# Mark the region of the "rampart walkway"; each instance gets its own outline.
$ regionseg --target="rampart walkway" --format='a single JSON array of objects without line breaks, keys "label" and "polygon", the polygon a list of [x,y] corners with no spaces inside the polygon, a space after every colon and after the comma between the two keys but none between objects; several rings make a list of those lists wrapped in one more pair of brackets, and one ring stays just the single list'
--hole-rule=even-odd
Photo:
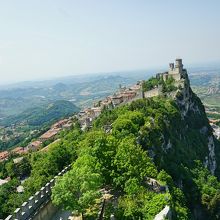
[{"label": "rampart walkway", "polygon": [[57,210],[52,204],[50,201],[50,199],[52,188],[55,184],[55,181],[58,176],[62,176],[65,173],[70,169],[71,165],[65,167],[59,174],[52,179],[43,187],[32,196],[27,200],[29,201],[24,202],[21,207],[16,209],[13,214],[8,216],[5,220],[44,220],[49,219],[48,216],[52,216]]}]

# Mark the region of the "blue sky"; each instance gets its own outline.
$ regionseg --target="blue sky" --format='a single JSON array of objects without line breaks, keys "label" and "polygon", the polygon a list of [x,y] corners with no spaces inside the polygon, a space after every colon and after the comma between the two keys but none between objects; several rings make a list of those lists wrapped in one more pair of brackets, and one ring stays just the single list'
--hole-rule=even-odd
[{"label": "blue sky", "polygon": [[186,64],[220,61],[220,0],[186,0],[182,1],[176,0],[79,0],[21,0],[17,1],[7,0],[0,0],[0,84],[2,83],[34,79],[53,78],[53,77],[87,73],[142,69],[165,66],[176,57],[182,57]]}]

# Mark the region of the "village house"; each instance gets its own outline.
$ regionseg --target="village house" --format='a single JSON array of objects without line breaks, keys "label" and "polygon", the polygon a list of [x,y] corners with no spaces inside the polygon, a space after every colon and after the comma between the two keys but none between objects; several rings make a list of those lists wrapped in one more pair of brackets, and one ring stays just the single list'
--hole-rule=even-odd
[{"label": "village house", "polygon": [[122,99],[123,97],[123,102],[127,102],[135,98],[136,96],[136,92],[131,90],[127,90],[127,91],[121,93]]},{"label": "village house", "polygon": [[131,90],[136,92],[137,93],[141,90],[141,86],[142,82],[138,81],[136,84],[130,87]]},{"label": "village house", "polygon": [[0,179],[0,186],[1,186],[8,182],[7,180]]},{"label": "village house", "polygon": [[37,141],[31,142],[27,147],[28,151],[35,151],[39,149],[40,149],[40,148],[42,144],[42,142],[38,140]]},{"label": "village house", "polygon": [[90,109],[94,112],[93,113],[95,118],[99,116],[101,113],[101,108],[99,107],[94,107]]},{"label": "village house", "polygon": [[112,101],[110,97],[106,97],[104,100],[100,101],[98,107],[100,107],[102,109],[112,109],[113,108]]},{"label": "village house", "polygon": [[61,120],[52,125],[51,128],[55,129],[60,128],[61,128],[67,123],[68,123],[69,120],[68,119],[64,119],[62,120]]},{"label": "village house", "polygon": [[11,149],[11,154],[17,154],[21,155],[27,153],[27,150],[23,147],[18,147],[14,148],[12,151]]},{"label": "village house", "polygon": [[119,94],[120,95],[114,94],[115,95],[111,96],[110,97],[112,101],[113,106],[115,107],[122,103],[123,101],[123,96]]},{"label": "village house", "polygon": [[70,129],[72,125],[72,124],[73,123],[69,122],[65,124],[61,127],[64,129]]},{"label": "village house", "polygon": [[2,151],[4,152],[0,152],[0,161],[2,161],[7,160],[9,156],[9,152],[7,151]]},{"label": "village house", "polygon": [[39,140],[43,142],[44,141],[51,139],[52,139],[58,134],[61,129],[59,128],[55,129],[51,129],[46,132],[42,135],[40,136]]},{"label": "village house", "polygon": [[100,115],[102,110],[100,106],[99,108],[98,105],[93,105],[97,107],[87,108],[85,109],[79,113],[78,112],[77,118],[80,124],[80,126],[82,129],[83,131],[86,127],[90,127],[92,125],[92,121]]},{"label": "village house", "polygon": [[95,116],[94,112],[91,108],[87,108],[84,110],[87,117],[92,119],[96,117]]}]

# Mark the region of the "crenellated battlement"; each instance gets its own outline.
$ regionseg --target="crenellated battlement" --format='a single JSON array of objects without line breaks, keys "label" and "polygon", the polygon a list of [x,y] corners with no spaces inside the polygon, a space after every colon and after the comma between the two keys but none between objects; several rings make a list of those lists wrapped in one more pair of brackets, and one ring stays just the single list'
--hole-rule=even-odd
[{"label": "crenellated battlement", "polygon": [[175,60],[175,66],[174,63],[170,63],[169,66],[169,70],[166,72],[161,73],[157,74],[157,77],[162,77],[165,82],[168,78],[172,77],[175,81],[181,81],[179,80],[184,79],[187,73],[188,72],[184,69],[183,68],[182,59],[179,59],[179,58]]},{"label": "crenellated battlement", "polygon": [[56,178],[57,178],[65,173],[70,169],[71,165],[66,166],[61,172],[47,183],[38,191],[32,196],[27,200],[29,201],[24,202],[21,207],[16,209],[13,214],[8,216],[5,220],[22,220],[33,219],[33,218],[38,212],[43,205],[47,203],[50,199],[51,194],[53,186],[55,185]]}]

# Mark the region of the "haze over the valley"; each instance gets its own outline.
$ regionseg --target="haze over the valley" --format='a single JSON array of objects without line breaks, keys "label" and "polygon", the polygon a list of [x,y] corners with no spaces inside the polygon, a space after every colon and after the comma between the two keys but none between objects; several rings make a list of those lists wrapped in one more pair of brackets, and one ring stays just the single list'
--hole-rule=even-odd
[{"label": "haze over the valley", "polygon": [[0,2],[0,26],[1,30],[0,43],[0,73],[1,79],[0,84],[10,83],[27,80],[46,79],[86,73],[100,73],[117,71],[156,68],[165,67],[175,57],[182,57],[186,66],[220,61],[220,45],[218,41],[220,37],[220,30],[217,25],[220,21],[219,8],[220,4],[219,0],[207,1],[145,1],[141,0],[137,1],[118,0],[108,1],[95,0],[69,1],[51,1],[47,0],[41,1],[9,1]]}]

